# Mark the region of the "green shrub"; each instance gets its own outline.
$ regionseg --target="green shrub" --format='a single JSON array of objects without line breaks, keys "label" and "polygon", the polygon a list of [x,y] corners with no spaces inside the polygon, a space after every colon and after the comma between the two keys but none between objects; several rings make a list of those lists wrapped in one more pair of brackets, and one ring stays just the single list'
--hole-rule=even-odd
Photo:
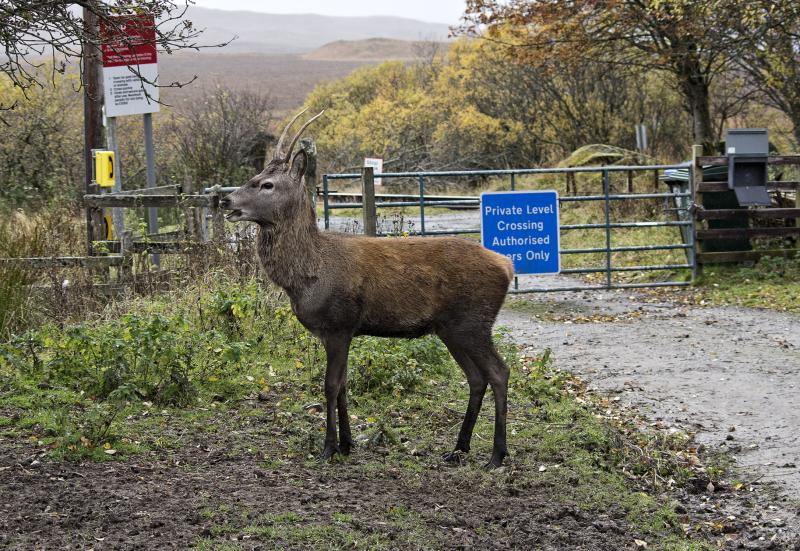
[{"label": "green shrub", "polygon": [[354,394],[398,394],[415,390],[425,377],[446,375],[450,373],[454,365],[445,346],[437,337],[428,336],[423,338],[410,340],[397,339],[389,340],[372,337],[362,337],[355,340],[350,355],[350,368],[348,378],[348,390]]}]

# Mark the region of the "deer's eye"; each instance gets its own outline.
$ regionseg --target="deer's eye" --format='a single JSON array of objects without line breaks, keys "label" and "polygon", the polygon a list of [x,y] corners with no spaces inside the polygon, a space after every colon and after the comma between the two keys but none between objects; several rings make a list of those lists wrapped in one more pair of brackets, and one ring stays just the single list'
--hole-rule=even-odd
[{"label": "deer's eye", "polygon": [[275,185],[271,182],[265,182],[260,185],[260,189],[263,190],[268,190],[273,188],[274,186]]}]

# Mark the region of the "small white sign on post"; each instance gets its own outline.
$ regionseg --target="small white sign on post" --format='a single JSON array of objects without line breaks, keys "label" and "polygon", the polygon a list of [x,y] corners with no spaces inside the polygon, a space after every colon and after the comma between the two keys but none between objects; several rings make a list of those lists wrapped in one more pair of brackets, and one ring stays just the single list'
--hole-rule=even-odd
[{"label": "small white sign on post", "polygon": [[[378,174],[383,172],[383,158],[376,158],[365,157],[363,167],[371,167],[374,169],[374,173]],[[374,186],[382,185],[382,178],[374,178]]]},{"label": "small white sign on post", "polygon": [[113,16],[101,23],[103,77],[106,117],[112,117],[159,112],[159,90],[155,83],[158,75],[154,17],[148,15]]}]

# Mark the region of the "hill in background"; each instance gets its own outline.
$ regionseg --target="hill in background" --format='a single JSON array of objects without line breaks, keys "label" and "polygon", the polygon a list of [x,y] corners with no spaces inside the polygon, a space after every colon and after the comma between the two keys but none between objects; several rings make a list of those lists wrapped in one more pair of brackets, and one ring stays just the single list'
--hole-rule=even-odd
[{"label": "hill in background", "polygon": [[298,55],[238,54],[218,54],[183,52],[169,56],[164,55],[159,58],[160,82],[189,82],[196,74],[197,80],[184,88],[163,88],[161,94],[167,104],[177,104],[194,99],[206,91],[221,86],[235,90],[254,91],[271,96],[277,113],[282,114],[299,106],[317,84],[345,77],[358,67],[375,61],[358,61],[308,60]]},{"label": "hill in background", "polygon": [[257,91],[272,96],[277,114],[282,115],[300,105],[317,84],[345,77],[360,66],[388,60],[409,60],[434,50],[448,38],[448,25],[395,17],[334,17],[310,14],[292,15],[208,9],[191,6],[185,16],[196,28],[205,29],[198,43],[209,45],[222,43],[238,35],[238,38],[223,48],[206,48],[197,52],[185,51],[159,57],[160,82],[189,82],[197,75],[197,80],[187,87],[162,89],[162,99],[168,104],[177,104],[197,98],[203,91],[222,86],[232,89]]},{"label": "hill in background", "polygon": [[345,77],[358,67],[390,60],[410,60],[430,56],[433,52],[446,50],[446,43],[433,41],[410,41],[382,38],[373,38],[364,40],[332,42],[303,55],[297,54],[227,53],[228,48],[202,53],[186,51],[159,57],[160,76],[161,82],[189,82],[196,74],[197,80],[187,87],[162,90],[162,98],[169,104],[193,99],[203,92],[219,85],[230,89],[256,91],[270,95],[273,100],[276,111],[282,114],[299,106],[317,84]]},{"label": "hill in background", "polygon": [[[311,14],[294,15],[208,9],[191,6],[185,18],[191,20],[196,28],[206,29],[199,42],[203,44],[213,44],[225,42],[235,36],[239,37],[221,51],[228,53],[264,53],[279,54],[306,53],[335,41],[348,41],[382,37],[390,39],[415,41],[446,40],[449,28],[447,24],[431,23],[405,18],[380,16],[360,17],[336,17]],[[220,52],[210,48],[204,52]]]},{"label": "hill in background", "polygon": [[307,60],[358,61],[410,60],[421,57],[427,52],[436,49],[443,49],[447,46],[443,42],[431,41],[412,41],[382,38],[371,38],[363,40],[353,41],[341,40],[330,43],[302,56]]}]

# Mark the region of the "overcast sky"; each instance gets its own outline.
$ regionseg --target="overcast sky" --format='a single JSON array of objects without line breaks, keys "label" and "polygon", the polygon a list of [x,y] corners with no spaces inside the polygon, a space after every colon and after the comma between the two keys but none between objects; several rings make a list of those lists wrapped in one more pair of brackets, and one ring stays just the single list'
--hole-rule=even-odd
[{"label": "overcast sky", "polygon": [[229,10],[245,10],[272,13],[314,13],[324,15],[353,16],[390,15],[410,18],[430,22],[439,22],[453,25],[458,23],[465,6],[465,0],[298,0],[196,0],[196,5],[202,7]]}]

